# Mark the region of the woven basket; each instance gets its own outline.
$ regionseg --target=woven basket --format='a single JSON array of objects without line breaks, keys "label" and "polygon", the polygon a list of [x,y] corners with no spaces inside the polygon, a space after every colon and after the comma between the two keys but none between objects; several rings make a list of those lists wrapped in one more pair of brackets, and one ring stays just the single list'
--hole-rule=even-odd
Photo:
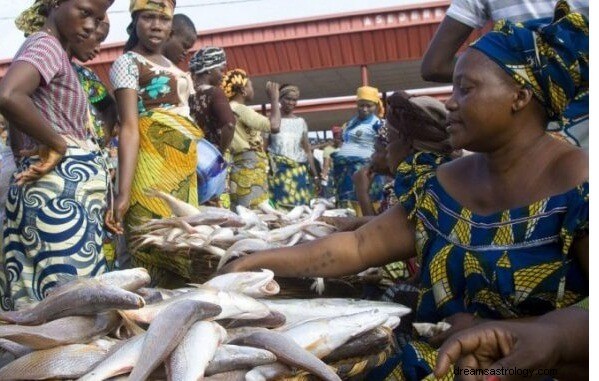
[{"label": "woven basket", "polygon": [[[395,351],[394,345],[390,343],[386,349],[377,354],[361,357],[342,360],[331,364],[329,364],[339,376],[342,379],[347,380],[353,378],[359,378],[371,370],[383,364]],[[290,377],[281,378],[281,380],[288,381],[314,381],[319,380],[319,378],[304,371],[299,371],[298,373]]]}]

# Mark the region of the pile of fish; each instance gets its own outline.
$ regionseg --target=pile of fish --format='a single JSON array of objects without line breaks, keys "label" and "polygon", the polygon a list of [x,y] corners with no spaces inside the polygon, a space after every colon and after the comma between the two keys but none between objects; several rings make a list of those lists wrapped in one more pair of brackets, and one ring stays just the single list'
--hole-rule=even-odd
[{"label": "pile of fish", "polygon": [[212,279],[204,284],[173,290],[148,288],[150,277],[144,269],[139,268],[108,273],[91,279],[78,279],[58,286],[49,292],[45,299],[20,310],[0,313],[0,380],[78,379],[88,381],[109,379],[152,380],[267,380],[295,375],[301,369],[324,380],[340,380],[339,376],[327,364],[341,359],[359,357],[379,352],[390,345],[391,331],[410,310],[398,304],[350,299],[277,300],[271,298],[280,291],[271,271],[226,274]]},{"label": "pile of fish", "polygon": [[258,210],[252,210],[237,205],[236,213],[227,209],[204,206],[197,208],[162,192],[152,190],[146,192],[151,196],[160,198],[168,204],[175,216],[171,218],[151,220],[136,228],[130,249],[134,251],[148,245],[154,246],[168,252],[183,249],[201,249],[205,252],[220,258],[218,268],[234,258],[257,251],[286,246],[292,246],[298,243],[323,237],[337,230],[332,226],[316,220],[322,216],[354,216],[355,212],[349,209],[334,209],[334,204],[328,199],[314,199],[311,203],[312,207],[305,205],[296,207],[286,213],[275,209],[266,201],[259,205]]}]

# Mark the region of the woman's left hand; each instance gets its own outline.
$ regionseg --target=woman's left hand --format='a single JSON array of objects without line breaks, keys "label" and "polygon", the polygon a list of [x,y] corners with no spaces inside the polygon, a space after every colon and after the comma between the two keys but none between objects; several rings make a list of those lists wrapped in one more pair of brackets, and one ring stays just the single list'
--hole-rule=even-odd
[{"label": "woman's left hand", "polygon": [[475,317],[475,315],[468,313],[457,313],[445,319],[445,321],[451,325],[451,328],[438,334],[433,336],[428,339],[429,344],[435,347],[438,347],[442,345],[444,341],[452,335],[460,331],[473,327],[481,322],[481,320]]},{"label": "woman's left hand", "polygon": [[25,157],[39,155],[40,160],[39,163],[31,165],[25,171],[15,174],[16,184],[20,186],[37,181],[39,179],[54,169],[64,157],[63,154],[44,145],[40,145],[35,149],[27,151],[21,151],[21,155]]}]

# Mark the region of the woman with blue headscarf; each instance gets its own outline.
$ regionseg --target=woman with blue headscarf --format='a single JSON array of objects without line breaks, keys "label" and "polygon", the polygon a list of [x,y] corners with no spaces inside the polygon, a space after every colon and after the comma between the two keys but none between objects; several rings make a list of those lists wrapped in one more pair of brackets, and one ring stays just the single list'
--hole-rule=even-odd
[{"label": "woman with blue headscarf", "polygon": [[[577,119],[588,112],[588,22],[581,14],[571,13],[565,0],[557,3],[554,18],[521,23],[499,22],[492,31],[473,44],[458,60],[454,74],[454,92],[447,101],[449,142],[453,148],[473,151],[471,155],[442,164],[435,169],[410,178],[412,184],[406,184],[409,195],[402,198],[397,206],[355,231],[332,234],[322,239],[290,248],[270,250],[244,257],[226,266],[222,271],[245,271],[267,267],[280,276],[336,277],[358,272],[371,267],[416,256],[421,268],[420,294],[415,321],[435,324],[445,320],[452,327],[425,340],[409,342],[385,367],[385,371],[367,376],[371,380],[384,378],[391,371],[390,379],[422,380],[431,374],[436,356],[434,348],[451,335],[487,320],[518,319],[541,315],[576,303],[588,296],[589,249],[588,244],[589,199],[588,158],[584,151],[546,133],[548,120]],[[411,172],[422,165],[415,158],[403,162],[397,172]],[[451,372],[445,379],[454,379]]]}]

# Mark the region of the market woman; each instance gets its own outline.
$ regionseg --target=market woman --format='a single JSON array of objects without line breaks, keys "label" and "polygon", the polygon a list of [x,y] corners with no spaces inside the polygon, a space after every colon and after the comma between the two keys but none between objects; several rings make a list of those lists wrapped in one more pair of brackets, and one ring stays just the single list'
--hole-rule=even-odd
[{"label": "market woman", "polygon": [[10,121],[12,142],[18,162],[18,173],[10,187],[6,210],[7,219],[4,236],[3,270],[0,275],[0,288],[2,309],[18,308],[21,303],[41,300],[51,288],[66,276],[93,276],[106,271],[106,262],[102,253],[103,219],[106,205],[107,171],[102,161],[98,146],[92,141],[88,123],[88,101],[70,61],[70,55],[77,49],[77,45],[94,33],[112,2],[108,0],[39,0],[18,18],[17,25],[29,36],[16,54],[8,71],[0,84],[0,112]]},{"label": "market woman", "polygon": [[294,114],[295,107],[300,96],[300,90],[297,86],[286,84],[280,87],[281,122],[280,131],[269,135],[268,151],[270,162],[269,188],[271,193],[271,199],[276,207],[287,208],[299,205],[308,205],[314,193],[314,186],[319,184],[320,179],[317,172],[308,137],[308,127],[304,119]]},{"label": "market woman", "polygon": [[[503,21],[469,48],[458,60],[454,74],[454,91],[447,103],[449,140],[454,149],[466,149],[475,153],[442,165],[435,170],[414,178],[409,188],[412,196],[401,200],[400,204],[354,232],[337,233],[316,241],[290,248],[271,250],[246,256],[228,265],[224,271],[270,268],[279,276],[335,277],[355,273],[364,269],[416,256],[421,266],[421,292],[415,319],[424,322],[436,323],[444,319],[451,325],[450,329],[429,339],[429,343],[439,345],[450,335],[485,320],[517,319],[542,314],[574,304],[588,295],[588,188],[588,156],[581,150],[546,133],[548,120],[576,117],[588,110],[588,22],[581,14],[571,13],[566,2],[559,1],[554,20],[547,19],[518,24]],[[403,347],[401,366],[395,368],[392,378],[419,380],[433,372],[435,355],[431,346],[422,340]],[[551,91],[559,91],[564,97],[553,97]]]},{"label": "market woman", "polygon": [[252,81],[242,69],[235,69],[227,72],[223,79],[222,88],[230,102],[231,108],[236,118],[235,132],[230,148],[232,159],[230,178],[230,198],[232,210],[238,205],[250,208],[255,208],[262,203],[269,200],[267,177],[267,159],[264,149],[262,133],[277,133],[280,127],[279,84],[269,81],[266,85],[266,92],[271,104],[271,111],[269,119],[258,113],[245,104],[254,98],[254,92]]},{"label": "market woman", "polygon": [[[357,115],[344,125],[342,134],[343,138],[343,144],[339,150],[331,156],[333,163],[333,177],[336,190],[337,206],[342,207],[347,207],[355,209],[358,215],[362,215],[358,202],[352,177],[358,170],[370,163],[370,159],[374,151],[374,146],[378,130],[383,124],[381,118],[384,114],[384,108],[377,88],[364,86],[357,89]],[[382,189],[385,181],[378,175],[373,184],[371,195],[373,200],[379,200],[382,196]]]},{"label": "market woman", "polygon": [[[128,241],[132,238],[131,229],[148,220],[171,216],[172,212],[163,200],[146,195],[146,190],[158,190],[174,196],[192,205],[198,205],[196,166],[196,143],[203,135],[201,131],[189,118],[188,100],[192,85],[190,78],[161,54],[162,46],[169,38],[175,4],[174,0],[132,0],[130,8],[132,21],[128,29],[130,36],[125,46],[125,53],[114,62],[110,72],[110,77],[118,107],[120,123],[118,172],[119,176],[119,187],[113,210],[107,214],[107,226],[119,234],[126,230]],[[165,286],[178,284],[178,277],[155,263],[158,253],[148,248],[131,253],[134,264],[143,266],[150,270],[154,282]]]}]

